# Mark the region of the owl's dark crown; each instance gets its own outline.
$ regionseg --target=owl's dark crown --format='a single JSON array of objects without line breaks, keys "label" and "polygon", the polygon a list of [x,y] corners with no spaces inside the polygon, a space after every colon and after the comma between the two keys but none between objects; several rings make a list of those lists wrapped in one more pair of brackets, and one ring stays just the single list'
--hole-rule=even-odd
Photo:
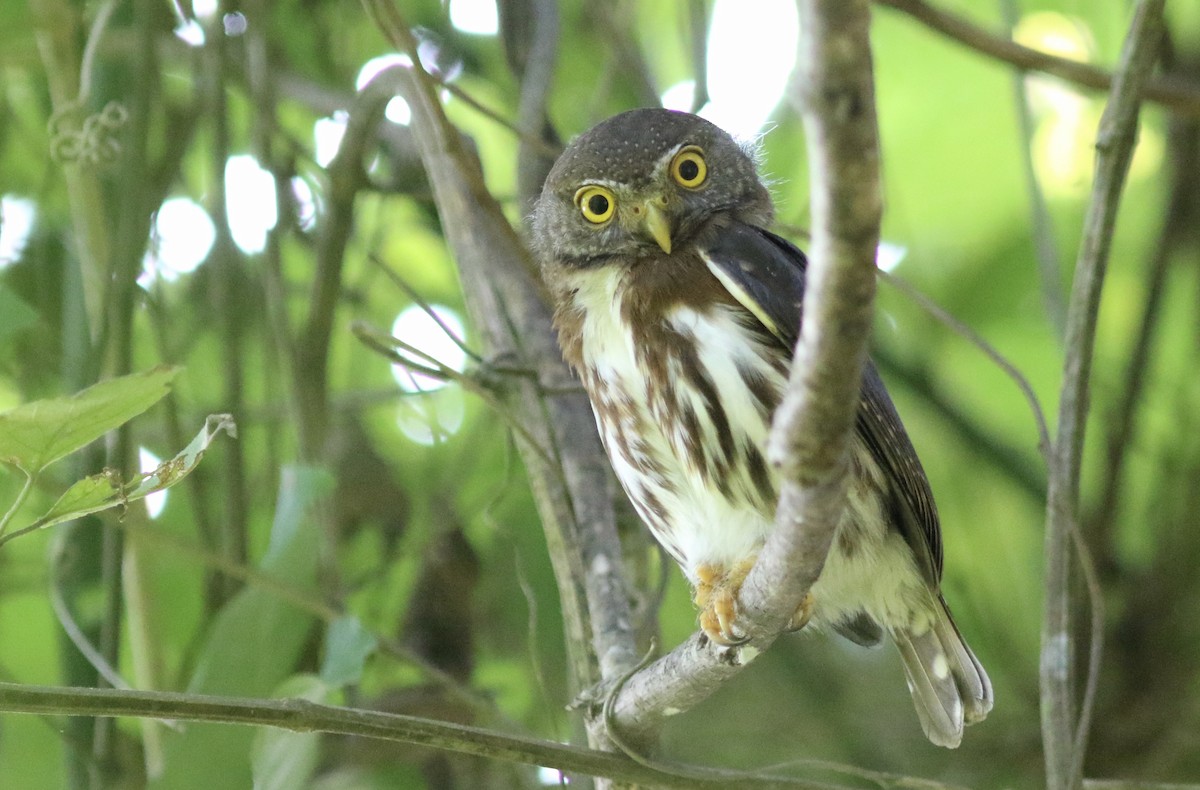
[{"label": "owl's dark crown", "polygon": [[575,183],[599,177],[638,188],[652,180],[653,174],[648,167],[667,152],[685,143],[711,149],[715,141],[741,149],[732,137],[711,122],[692,114],[658,108],[642,108],[623,112],[598,124],[574,140],[567,151],[556,163],[547,179],[548,183]]}]

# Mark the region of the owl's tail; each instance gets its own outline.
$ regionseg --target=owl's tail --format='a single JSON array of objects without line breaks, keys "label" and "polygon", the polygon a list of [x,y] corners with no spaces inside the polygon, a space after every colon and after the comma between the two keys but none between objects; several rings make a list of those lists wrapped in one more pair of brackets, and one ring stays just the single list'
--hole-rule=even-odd
[{"label": "owl's tail", "polygon": [[960,744],[964,726],[983,720],[993,706],[993,690],[987,674],[962,637],[943,599],[938,595],[934,622],[931,628],[920,634],[905,630],[893,630],[893,638],[899,650],[916,710],[925,734],[933,744],[954,749]]}]

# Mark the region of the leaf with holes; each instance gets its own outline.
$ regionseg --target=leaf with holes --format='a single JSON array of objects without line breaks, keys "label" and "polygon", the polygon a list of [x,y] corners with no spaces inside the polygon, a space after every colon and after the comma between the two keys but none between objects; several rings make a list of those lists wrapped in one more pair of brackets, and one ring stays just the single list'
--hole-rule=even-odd
[{"label": "leaf with holes", "polygon": [[10,539],[19,535],[113,507],[122,506],[172,486],[192,471],[203,457],[204,451],[221,431],[236,437],[236,426],[230,414],[210,415],[200,432],[180,453],[159,465],[154,471],[139,475],[126,484],[119,472],[109,469],[78,481],[69,488],[44,515],[28,526],[14,532],[3,540]]}]

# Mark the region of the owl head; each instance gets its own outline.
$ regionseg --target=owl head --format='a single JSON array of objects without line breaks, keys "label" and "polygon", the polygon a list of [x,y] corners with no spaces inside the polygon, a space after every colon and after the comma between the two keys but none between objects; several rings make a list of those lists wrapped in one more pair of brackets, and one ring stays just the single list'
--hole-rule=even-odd
[{"label": "owl head", "polygon": [[571,142],[549,173],[532,216],[533,243],[542,261],[586,268],[612,261],[629,261],[664,255],[681,249],[728,218],[760,226],[769,223],[772,212],[770,194],[758,176],[752,153],[715,125],[693,114],[656,108],[632,110],[609,118]]}]

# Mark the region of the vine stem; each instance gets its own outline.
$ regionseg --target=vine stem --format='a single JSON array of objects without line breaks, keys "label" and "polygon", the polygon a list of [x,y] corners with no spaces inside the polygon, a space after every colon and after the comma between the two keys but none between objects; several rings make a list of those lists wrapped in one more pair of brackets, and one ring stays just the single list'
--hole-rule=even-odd
[{"label": "vine stem", "polygon": [[1110,254],[1118,207],[1135,146],[1142,91],[1155,62],[1162,35],[1163,0],[1139,0],[1113,80],[1112,92],[1101,119],[1097,136],[1095,176],[1067,314],[1064,365],[1057,434],[1050,456],[1045,535],[1045,606],[1042,629],[1040,667],[1041,713],[1047,785],[1050,790],[1072,790],[1080,786],[1101,643],[1097,634],[1093,632],[1086,693],[1081,705],[1077,705],[1073,675],[1070,570],[1072,540],[1078,540],[1080,475],[1090,392],[1089,382],[1102,287]]}]

